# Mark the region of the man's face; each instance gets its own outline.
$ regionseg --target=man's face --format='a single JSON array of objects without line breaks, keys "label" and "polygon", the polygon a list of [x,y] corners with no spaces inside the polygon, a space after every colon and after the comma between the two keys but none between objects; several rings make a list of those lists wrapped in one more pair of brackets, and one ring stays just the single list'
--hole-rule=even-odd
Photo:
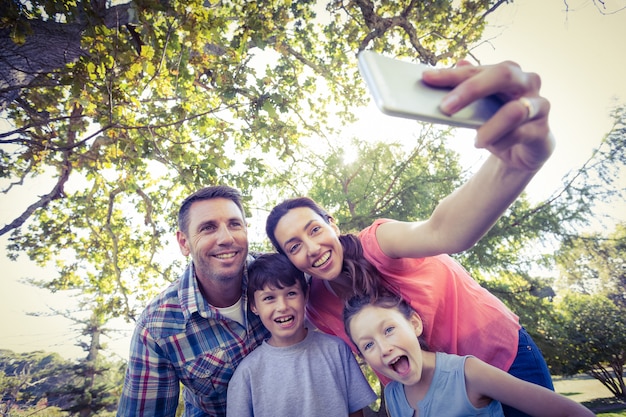
[{"label": "man's face", "polygon": [[217,198],[208,200],[197,201],[192,204],[189,211],[189,223],[187,231],[178,231],[177,238],[181,251],[186,256],[191,255],[195,268],[196,275],[203,289],[213,285],[223,285],[233,282],[240,282],[248,251],[248,244],[246,223],[240,210],[234,202],[225,198]]}]

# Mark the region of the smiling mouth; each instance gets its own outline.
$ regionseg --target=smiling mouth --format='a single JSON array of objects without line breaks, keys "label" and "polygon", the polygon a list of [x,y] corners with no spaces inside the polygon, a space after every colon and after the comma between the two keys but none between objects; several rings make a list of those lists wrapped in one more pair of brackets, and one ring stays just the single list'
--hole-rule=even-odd
[{"label": "smiling mouth", "polygon": [[283,317],[275,319],[274,321],[279,324],[285,324],[293,321],[294,320],[294,316],[289,316],[287,317]]},{"label": "smiling mouth", "polygon": [[230,253],[226,253],[214,255],[216,258],[221,259],[230,259],[236,256],[237,254],[237,252],[232,252]]},{"label": "smiling mouth", "polygon": [[314,262],[312,266],[317,268],[318,267],[323,266],[329,259],[331,255],[331,253],[332,252],[328,251],[320,258],[315,262]]}]

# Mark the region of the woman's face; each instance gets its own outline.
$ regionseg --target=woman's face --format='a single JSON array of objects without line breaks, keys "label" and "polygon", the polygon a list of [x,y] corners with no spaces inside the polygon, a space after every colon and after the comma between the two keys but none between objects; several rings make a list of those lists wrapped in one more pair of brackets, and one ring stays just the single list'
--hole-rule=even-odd
[{"label": "woman's face", "polygon": [[276,226],[274,234],[281,248],[296,267],[300,270],[316,278],[327,280],[333,280],[341,274],[343,259],[343,249],[338,238],[339,230],[334,223],[328,223],[318,214],[308,207],[299,207],[290,210],[280,219]]}]

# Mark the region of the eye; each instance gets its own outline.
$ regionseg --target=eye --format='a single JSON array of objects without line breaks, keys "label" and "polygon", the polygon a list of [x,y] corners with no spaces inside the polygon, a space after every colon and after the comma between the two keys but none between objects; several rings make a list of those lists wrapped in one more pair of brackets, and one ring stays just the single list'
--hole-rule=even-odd
[{"label": "eye", "polygon": [[386,328],[385,329],[384,331],[385,335],[386,335],[391,333],[395,328],[394,326],[390,326]]},{"label": "eye", "polygon": [[311,234],[314,234],[318,232],[321,228],[321,226],[316,226],[318,225],[314,226],[311,230]]},{"label": "eye", "polygon": [[288,292],[288,296],[293,297],[297,296],[298,295],[298,291],[294,290]]},{"label": "eye", "polygon": [[269,302],[273,300],[275,298],[271,295],[268,295],[262,298],[263,303],[264,302]]},{"label": "eye", "polygon": [[367,343],[362,347],[362,351],[367,351],[373,347],[373,342],[369,342]]},{"label": "eye", "polygon": [[288,252],[291,254],[293,254],[299,249],[301,245],[300,243],[295,243],[297,244],[294,244],[288,248]]},{"label": "eye", "polygon": [[230,223],[230,227],[238,229],[243,227],[243,224],[239,221],[233,221]]}]

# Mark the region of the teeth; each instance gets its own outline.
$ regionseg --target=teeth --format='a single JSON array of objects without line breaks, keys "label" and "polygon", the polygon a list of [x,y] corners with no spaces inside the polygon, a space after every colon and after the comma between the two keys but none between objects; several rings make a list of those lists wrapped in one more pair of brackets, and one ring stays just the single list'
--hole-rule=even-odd
[{"label": "teeth", "polygon": [[236,253],[232,253],[219,254],[215,256],[219,259],[227,259],[232,258],[236,256]]},{"label": "teeth", "polygon": [[320,266],[326,262],[330,257],[330,251],[325,254],[312,265],[315,267],[316,267]]},{"label": "teeth", "polygon": [[285,323],[290,321],[293,320],[293,316],[289,316],[291,317],[281,318],[279,318],[275,320],[277,323]]}]

